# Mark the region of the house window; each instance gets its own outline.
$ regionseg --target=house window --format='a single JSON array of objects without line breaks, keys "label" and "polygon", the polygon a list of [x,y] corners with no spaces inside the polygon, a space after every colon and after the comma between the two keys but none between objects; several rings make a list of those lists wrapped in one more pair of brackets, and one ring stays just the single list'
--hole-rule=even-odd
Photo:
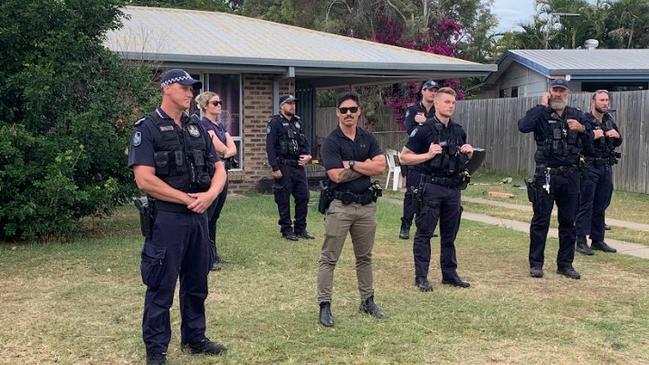
[{"label": "house window", "polygon": [[514,97],[518,97],[518,87],[512,87],[511,92],[511,97],[514,98]]},{"label": "house window", "polygon": [[236,158],[239,162],[240,169],[239,170],[243,168],[243,150],[241,108],[241,76],[238,74],[206,74],[204,80],[204,89],[218,94],[223,102],[222,107],[222,112],[219,118],[228,132],[232,137],[237,148],[237,153]]},{"label": "house window", "polygon": [[499,96],[497,97],[502,98],[506,97],[505,93],[505,89],[500,89],[499,92]]}]

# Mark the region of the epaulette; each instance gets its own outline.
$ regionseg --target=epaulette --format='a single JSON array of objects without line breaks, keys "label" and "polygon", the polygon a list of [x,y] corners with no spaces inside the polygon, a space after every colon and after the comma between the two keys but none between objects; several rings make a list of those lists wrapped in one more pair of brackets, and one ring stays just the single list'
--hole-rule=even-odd
[{"label": "epaulette", "polygon": [[145,116],[135,122],[134,125],[135,126],[139,126],[142,122],[148,118],[148,116]]}]

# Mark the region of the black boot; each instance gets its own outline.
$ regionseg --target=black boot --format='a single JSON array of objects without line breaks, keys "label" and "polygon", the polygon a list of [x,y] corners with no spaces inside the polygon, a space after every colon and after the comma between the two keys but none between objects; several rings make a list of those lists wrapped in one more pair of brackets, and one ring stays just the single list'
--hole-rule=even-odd
[{"label": "black boot", "polygon": [[576,241],[576,246],[575,250],[580,253],[584,255],[593,255],[594,253],[593,251],[588,245],[585,237],[578,237]]},{"label": "black boot", "polygon": [[616,253],[617,251],[616,249],[608,245],[606,242],[602,241],[592,241],[591,244],[591,248],[594,250],[599,250],[610,253]]},{"label": "black boot", "polygon": [[375,304],[373,300],[373,296],[371,296],[361,303],[359,307],[359,311],[366,313],[376,318],[381,318],[385,317],[385,313],[383,311],[379,306]]},{"label": "black boot", "polygon": [[428,292],[433,291],[433,288],[429,281],[428,281],[426,277],[417,277],[415,281],[415,285],[420,291],[424,292]]},{"label": "black boot", "polygon": [[185,343],[181,344],[181,350],[193,354],[200,354],[212,356],[225,354],[227,352],[227,348],[223,345],[219,343],[211,341],[209,338],[205,337],[203,340],[193,343]]},{"label": "black boot", "polygon": [[571,267],[558,268],[557,271],[558,274],[565,276],[572,279],[578,280],[580,279],[580,275],[574,268],[570,266]]},{"label": "black boot", "polygon": [[400,239],[404,239],[405,240],[409,239],[409,227],[407,226],[402,225],[400,230],[399,237]]},{"label": "black boot", "polygon": [[470,287],[470,283],[463,280],[458,276],[460,275],[454,274],[456,275],[447,276],[443,276],[442,280],[442,284],[449,285],[462,288],[468,288]]},{"label": "black boot", "polygon": [[149,365],[167,365],[166,357],[166,353],[147,353],[146,360],[146,364]]},{"label": "black boot", "polygon": [[322,302],[318,305],[320,305],[320,310],[319,319],[321,324],[326,327],[333,327],[334,325],[334,319],[331,312],[331,307],[330,302]]}]

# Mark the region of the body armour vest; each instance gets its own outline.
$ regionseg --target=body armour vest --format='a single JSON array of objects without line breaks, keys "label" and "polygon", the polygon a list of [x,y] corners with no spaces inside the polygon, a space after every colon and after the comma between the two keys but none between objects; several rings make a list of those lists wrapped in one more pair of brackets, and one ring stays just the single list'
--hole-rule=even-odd
[{"label": "body armour vest", "polygon": [[279,154],[286,157],[295,158],[299,157],[301,151],[306,145],[306,136],[301,131],[300,122],[299,118],[295,123],[287,122],[280,114],[275,117],[281,118],[280,119],[282,126],[279,132],[279,145],[280,149]]},{"label": "body armour vest", "polygon": [[426,162],[428,170],[431,176],[454,178],[460,178],[466,170],[466,166],[468,162],[468,157],[460,153],[460,149],[463,143],[461,126],[457,124],[451,124],[450,128],[446,128],[438,121],[425,123],[424,125],[431,129],[433,137],[433,143],[439,144],[442,148],[442,153],[436,156],[432,159]]},{"label": "body armour vest", "polygon": [[581,143],[577,132],[569,130],[567,121],[562,118],[553,110],[547,122],[550,128],[550,134],[536,138],[537,149],[535,159],[538,161],[545,161],[553,159],[571,163],[577,165],[581,151]]},{"label": "body armour vest", "polygon": [[179,190],[186,192],[203,192],[209,189],[211,182],[211,178],[214,174],[214,165],[208,162],[209,146],[206,141],[205,133],[197,118],[192,117],[189,121],[183,123],[183,127],[179,129],[172,120],[162,119],[155,112],[148,117],[153,120],[155,127],[153,131],[154,156],[156,175],[167,184]]},{"label": "body armour vest", "polygon": [[[617,163],[617,158],[618,154],[616,154],[615,149],[616,148],[615,143],[612,138],[604,136],[604,137],[594,140],[593,145],[592,155],[587,157],[591,157],[610,160],[610,163],[613,164]],[[593,120],[594,129],[601,129],[605,133],[611,130],[615,130],[614,125],[612,117],[608,113],[604,115],[602,123],[600,124]]]}]

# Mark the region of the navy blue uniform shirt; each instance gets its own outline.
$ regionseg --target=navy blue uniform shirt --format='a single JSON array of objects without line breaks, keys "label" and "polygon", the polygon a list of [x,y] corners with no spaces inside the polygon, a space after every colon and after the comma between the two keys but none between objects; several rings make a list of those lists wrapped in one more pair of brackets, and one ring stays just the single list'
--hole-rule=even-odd
[{"label": "navy blue uniform shirt", "polygon": [[[442,135],[438,135],[437,130],[432,126],[436,123],[443,125],[435,116],[433,119],[428,120],[425,124],[413,130],[406,144],[406,148],[417,154],[421,154],[425,153],[430,149],[430,145],[434,143],[438,144],[442,141],[447,141],[452,138],[455,143],[458,151],[462,145],[466,144],[467,136],[462,126],[450,120],[446,126],[442,129]],[[415,170],[430,175],[432,172],[428,165],[430,160],[429,160],[414,166]]]},{"label": "navy blue uniform shirt", "polygon": [[210,131],[214,132],[219,140],[225,145],[227,140],[226,137],[226,131],[222,123],[219,121],[216,123],[211,122],[208,118],[204,117],[201,120],[201,124],[205,130],[209,133]]},{"label": "navy blue uniform shirt", "polygon": [[[155,167],[154,152],[159,150],[156,145],[153,137],[155,128],[165,128],[157,126],[151,116],[140,119],[134,126],[129,146],[128,167],[131,168],[135,165],[143,165]],[[214,164],[219,160],[208,134],[203,130],[202,134],[204,135],[209,151],[207,155],[207,162]],[[159,108],[154,111],[159,118],[169,120],[173,125],[174,130],[182,136],[182,129],[177,126],[170,117]],[[183,125],[189,121],[190,117],[183,113],[181,119]]]},{"label": "navy blue uniform shirt", "polygon": [[[282,156],[280,148],[280,136],[287,134],[286,127],[282,126],[284,122],[289,124],[288,128],[292,128],[297,133],[305,134],[304,127],[299,116],[295,115],[289,120],[282,114],[280,113],[273,116],[269,122],[267,127],[266,150],[269,164],[273,171],[279,170],[280,168],[277,158],[292,159],[296,158],[293,156]],[[300,148],[299,155],[310,155],[310,149],[308,139],[305,138],[305,144]]]},{"label": "navy blue uniform shirt", "polygon": [[[551,116],[555,111],[549,107],[541,105],[537,105],[529,110],[523,118],[518,121],[518,127],[520,132],[525,133],[533,132],[538,147],[538,142],[543,141],[552,137],[552,129],[548,121],[555,119]],[[576,132],[570,131],[567,133],[578,133],[577,138],[581,140],[582,148],[592,143],[592,130],[585,114],[578,109],[566,105],[563,115],[559,116],[564,120],[575,119],[585,127],[585,132]],[[535,153],[535,160],[537,164],[545,164],[551,167],[567,166],[574,165],[576,161],[559,159],[554,156],[548,159],[539,153]]]},{"label": "navy blue uniform shirt", "polygon": [[[356,128],[356,135],[353,141],[346,136],[338,126],[337,128],[328,135],[323,142],[321,148],[321,155],[322,165],[328,170],[344,167],[343,161],[363,161],[374,158],[376,156],[383,154],[378,142],[371,132],[365,130],[359,127]],[[348,191],[357,194],[365,193],[371,185],[371,177],[365,175],[354,180],[339,184],[330,182],[330,189],[342,192]]]},{"label": "navy blue uniform shirt", "polygon": [[406,129],[406,132],[409,136],[413,129],[420,125],[420,124],[415,121],[415,116],[420,113],[427,119],[433,118],[435,115],[435,110],[434,106],[431,106],[430,110],[426,111],[426,109],[421,102],[413,105],[407,108],[405,116],[404,124]]}]

